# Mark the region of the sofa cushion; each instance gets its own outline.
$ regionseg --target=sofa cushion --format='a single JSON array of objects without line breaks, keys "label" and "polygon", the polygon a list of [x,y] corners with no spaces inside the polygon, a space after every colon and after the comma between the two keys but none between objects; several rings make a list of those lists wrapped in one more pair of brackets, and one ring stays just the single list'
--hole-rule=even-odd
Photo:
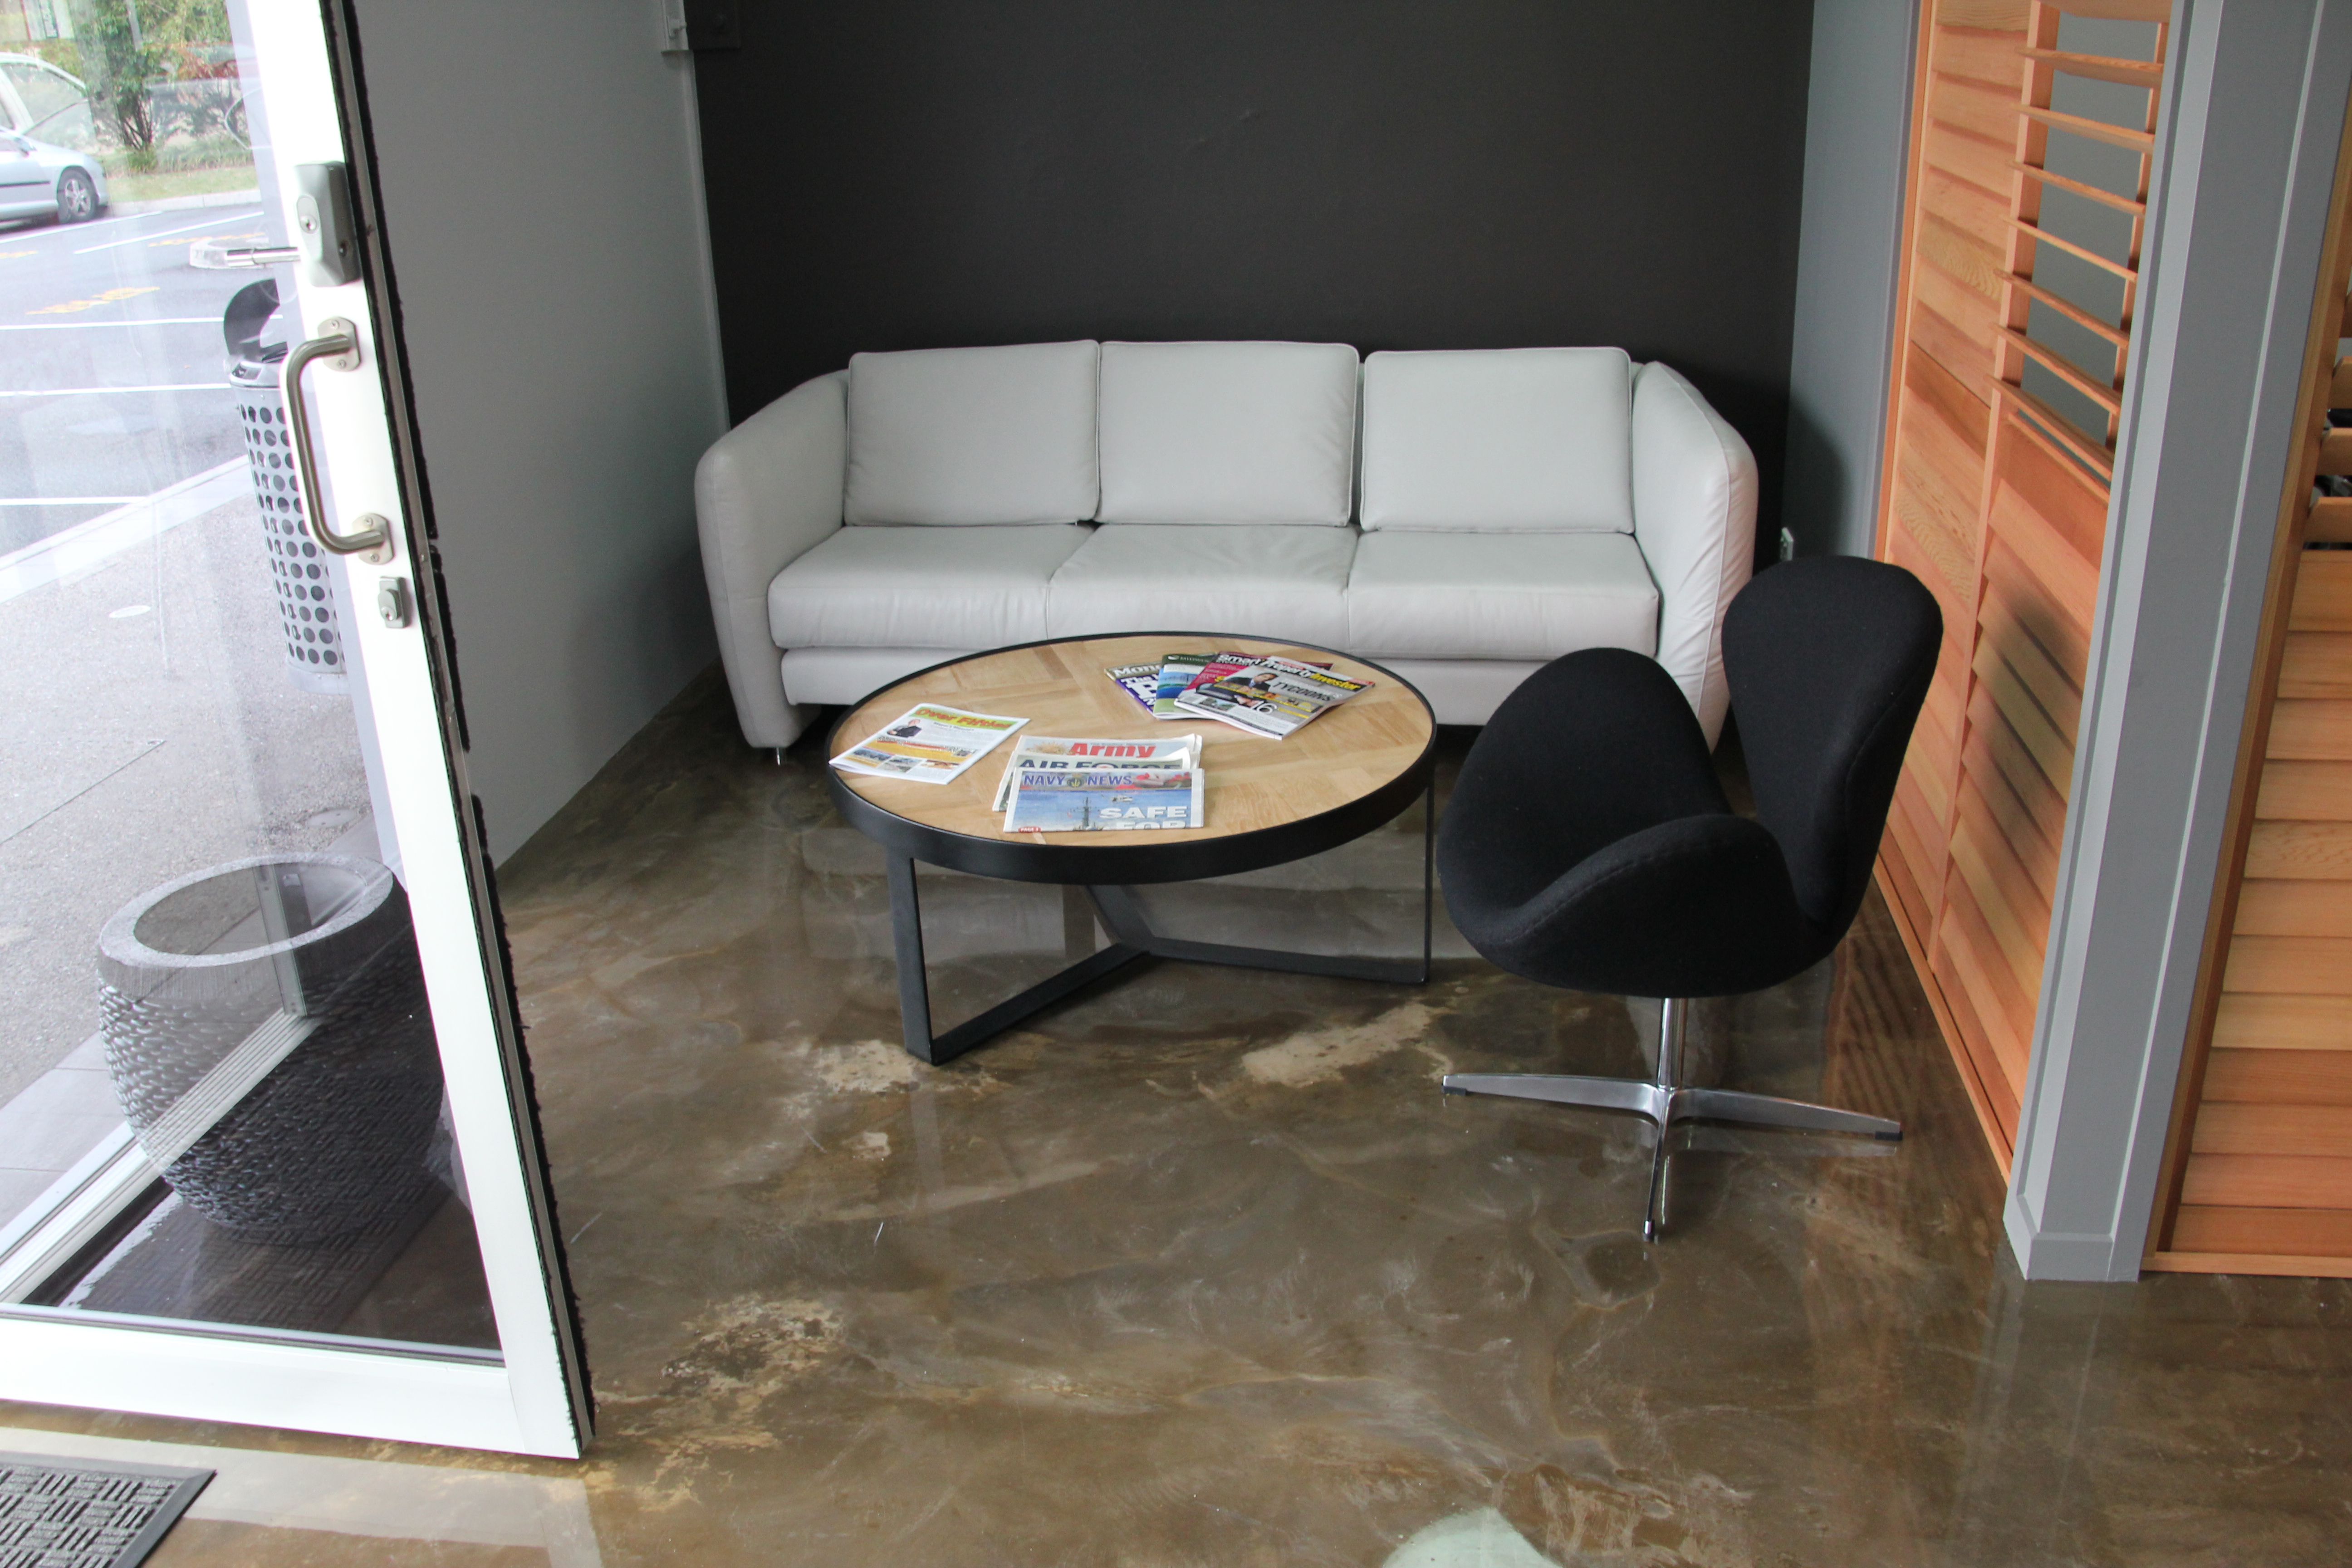
[{"label": "sofa cushion", "polygon": [[994,647],[1045,637],[1047,582],[1093,531],[1086,525],[1066,523],[934,529],[880,526],[841,530],[795,560],[773,579],[767,595],[771,631],[778,647],[830,647],[971,648]]},{"label": "sofa cushion", "polygon": [[1151,630],[1198,630],[1336,645],[1346,633],[1345,593],[1357,531],[1268,525],[1203,529],[1181,526],[1129,525],[1100,528],[1055,574],[1047,595],[1046,637],[1083,636]]},{"label": "sofa cushion", "polygon": [[1631,361],[1615,348],[1538,348],[1534,349],[1372,353],[1364,364],[1362,527],[1484,531],[1584,531],[1630,532],[1633,526],[1631,474]]},{"label": "sofa cushion", "polygon": [[1273,342],[1107,343],[1102,346],[1099,404],[1102,490],[1097,519],[1117,523],[1296,523],[1347,525],[1351,512],[1358,361],[1349,345]]},{"label": "sofa cushion", "polygon": [[1654,654],[1660,598],[1637,544],[1627,535],[1601,532],[1465,534],[1389,530],[1362,536],[1348,588],[1348,649],[1363,655],[1498,660],[1549,659],[1581,648],[1607,647]]},{"label": "sofa cushion", "polygon": [[1091,518],[1097,502],[1098,475],[1095,425],[1097,343],[1087,342],[856,354],[848,366],[845,521],[854,524],[989,524],[1076,521]]}]

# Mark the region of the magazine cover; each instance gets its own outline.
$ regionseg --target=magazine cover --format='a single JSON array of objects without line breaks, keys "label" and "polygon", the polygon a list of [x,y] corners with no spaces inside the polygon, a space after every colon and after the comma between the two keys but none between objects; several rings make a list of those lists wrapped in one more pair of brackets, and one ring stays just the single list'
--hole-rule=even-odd
[{"label": "magazine cover", "polygon": [[1271,656],[1183,692],[1176,700],[1181,708],[1279,740],[1363,689],[1370,684],[1339,677],[1319,667]]},{"label": "magazine cover", "polygon": [[1195,733],[1164,739],[1076,739],[1027,735],[1018,742],[1000,776],[992,809],[1006,809],[1015,773],[1025,770],[1062,771],[1089,767],[1192,769],[1199,763],[1202,738]]},{"label": "magazine cover", "polygon": [[1188,716],[1174,706],[1174,700],[1210,660],[1210,654],[1175,653],[1165,657],[1160,668],[1151,710],[1155,719],[1178,720]]},{"label": "magazine cover", "polygon": [[[1272,732],[1244,721],[1227,709],[1213,709],[1185,702],[1186,698],[1216,682],[1237,677],[1277,656],[1260,656],[1236,652],[1221,652],[1211,656],[1201,668],[1192,674],[1183,688],[1170,697],[1166,704],[1170,717],[1201,716],[1213,718],[1253,735],[1264,737]],[[1305,666],[1305,668],[1328,668],[1328,664]]]},{"label": "magazine cover", "polygon": [[1028,719],[981,714],[932,704],[920,704],[832,760],[831,765],[844,772],[874,776],[911,778],[937,784],[950,783],[1008,736],[1028,722]]},{"label": "magazine cover", "polygon": [[1155,663],[1111,667],[1105,672],[1148,713],[1153,711],[1161,665]]},{"label": "magazine cover", "polygon": [[1181,829],[1202,825],[1202,783],[1199,770],[1129,770],[1083,768],[1056,772],[1024,768],[1014,775],[1005,831],[1080,831]]}]

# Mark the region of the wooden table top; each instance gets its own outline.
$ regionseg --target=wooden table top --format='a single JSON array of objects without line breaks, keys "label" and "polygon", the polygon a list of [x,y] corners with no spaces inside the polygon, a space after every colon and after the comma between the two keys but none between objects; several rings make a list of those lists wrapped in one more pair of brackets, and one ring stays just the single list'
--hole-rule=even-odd
[{"label": "wooden table top", "polygon": [[[1347,805],[1393,784],[1421,762],[1433,740],[1434,719],[1425,700],[1390,673],[1313,646],[1210,634],[1163,633],[1060,640],[979,654],[889,686],[848,713],[834,732],[831,755],[864,739],[920,701],[1031,721],[948,785],[835,772],[837,783],[877,808],[931,828],[977,838],[1075,848],[1111,848],[1204,842],[1302,821]],[[1007,834],[992,802],[1006,760],[1024,736],[1163,739],[1187,733],[1202,735],[1205,825],[1193,829]],[[1105,672],[1112,667],[1157,662],[1171,652],[1276,654],[1330,666],[1335,673],[1370,686],[1281,741],[1256,737],[1210,718],[1156,721]]]}]

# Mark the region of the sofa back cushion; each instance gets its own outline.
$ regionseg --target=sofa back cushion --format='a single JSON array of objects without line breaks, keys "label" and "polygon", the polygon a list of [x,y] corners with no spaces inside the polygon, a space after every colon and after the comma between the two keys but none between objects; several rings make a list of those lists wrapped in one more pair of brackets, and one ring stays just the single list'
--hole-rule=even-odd
[{"label": "sofa back cushion", "polygon": [[1095,423],[1098,344],[1084,342],[856,354],[848,370],[845,521],[853,524],[994,524],[1076,521],[1094,516],[1100,485]]},{"label": "sofa back cushion", "polygon": [[1375,353],[1365,361],[1361,522],[1366,531],[1384,528],[1480,531],[1633,531],[1631,466],[1632,366],[1627,354],[1615,348],[1534,348],[1511,350]]},{"label": "sofa back cushion", "polygon": [[1148,343],[1108,342],[1102,345],[1099,402],[1102,488],[1098,519],[1107,523],[1348,524],[1352,507],[1358,358],[1349,345],[1248,342]]}]

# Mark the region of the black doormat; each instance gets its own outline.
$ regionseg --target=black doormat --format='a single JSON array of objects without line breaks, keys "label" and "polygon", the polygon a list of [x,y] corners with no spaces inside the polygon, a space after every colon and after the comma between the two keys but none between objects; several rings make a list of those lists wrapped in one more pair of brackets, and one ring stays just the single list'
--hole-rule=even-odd
[{"label": "black doormat", "polygon": [[215,1471],[121,1463],[93,1464],[52,1458],[0,1452],[0,1568],[131,1568],[144,1560],[214,1476]]}]

